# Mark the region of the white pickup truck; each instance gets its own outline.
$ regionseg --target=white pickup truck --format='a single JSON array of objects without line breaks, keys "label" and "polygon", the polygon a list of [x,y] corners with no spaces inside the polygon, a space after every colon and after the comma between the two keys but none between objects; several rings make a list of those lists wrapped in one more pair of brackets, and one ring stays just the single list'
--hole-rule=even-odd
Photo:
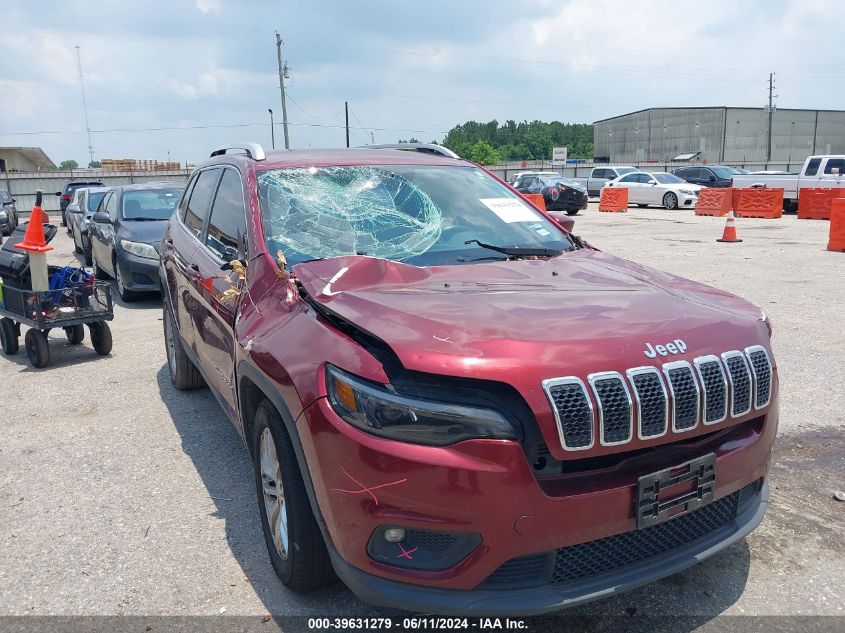
[{"label": "white pickup truck", "polygon": [[845,155],[818,155],[807,157],[799,174],[753,174],[734,175],[732,179],[732,186],[740,188],[755,187],[784,188],[784,211],[797,211],[800,188],[832,188],[845,187]]},{"label": "white pickup truck", "polygon": [[580,177],[571,179],[586,186],[589,197],[598,197],[603,186],[608,182],[628,173],[641,171],[633,166],[605,166],[603,167],[594,167],[587,178]]}]

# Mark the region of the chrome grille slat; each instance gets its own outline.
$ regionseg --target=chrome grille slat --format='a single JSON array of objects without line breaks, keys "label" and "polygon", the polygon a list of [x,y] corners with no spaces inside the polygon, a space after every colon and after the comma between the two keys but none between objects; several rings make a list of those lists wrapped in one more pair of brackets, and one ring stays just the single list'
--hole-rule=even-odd
[{"label": "chrome grille slat", "polygon": [[727,370],[727,374],[730,385],[730,408],[731,416],[735,418],[740,417],[751,411],[752,405],[752,379],[750,370],[744,354],[735,349],[721,354],[722,360]]},{"label": "chrome grille slat", "polygon": [[663,365],[663,370],[671,396],[671,405],[670,409],[672,424],[673,432],[682,432],[692,430],[698,425],[699,415],[699,386],[694,374],[692,367],[687,361],[675,361]]},{"label": "chrome grille slat", "polygon": [[765,348],[761,346],[752,346],[745,349],[745,353],[752,371],[754,386],[753,393],[754,409],[758,410],[768,405],[771,399],[772,366],[767,352]]},{"label": "chrome grille slat", "polygon": [[543,380],[542,385],[551,404],[555,418],[561,446],[566,450],[571,451],[586,450],[594,446],[594,420],[593,405],[583,381],[579,377],[572,376]]},{"label": "chrome grille slat", "polygon": [[645,366],[627,370],[626,373],[632,388],[634,398],[637,405],[637,420],[638,438],[643,439],[651,439],[663,436],[667,433],[668,425],[668,395],[660,372],[656,367]]},{"label": "chrome grille slat", "polygon": [[588,381],[592,388],[598,409],[599,440],[603,446],[610,446],[629,442],[632,438],[633,424],[633,415],[632,400],[623,376],[617,372],[601,372],[588,375]]},{"label": "chrome grille slat", "polygon": [[703,421],[706,426],[718,423],[726,419],[727,415],[727,378],[722,364],[717,356],[709,355],[696,358],[693,362],[701,384]]}]

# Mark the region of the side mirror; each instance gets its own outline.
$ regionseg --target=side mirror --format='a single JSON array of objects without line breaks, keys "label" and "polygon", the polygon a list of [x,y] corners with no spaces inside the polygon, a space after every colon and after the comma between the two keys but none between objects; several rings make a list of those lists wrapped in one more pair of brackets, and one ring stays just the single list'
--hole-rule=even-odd
[{"label": "side mirror", "polygon": [[712,175],[710,175],[710,177],[708,179],[709,182],[714,182],[716,181],[716,177]]},{"label": "side mirror", "polygon": [[57,192],[56,191],[54,195],[57,197],[61,197],[62,196],[62,192],[60,191]]},{"label": "side mirror", "polygon": [[101,212],[97,212],[91,218],[94,223],[105,224],[111,224],[112,222],[110,217],[107,213]]},{"label": "side mirror", "polygon": [[224,248],[223,259],[230,262],[239,258],[238,248],[232,246],[227,246]]},{"label": "side mirror", "polygon": [[658,184],[656,180],[652,180],[648,182],[653,186],[656,186]]},{"label": "side mirror", "polygon": [[831,174],[835,175],[835,176],[840,174],[840,170],[838,167],[835,167],[831,168]]},{"label": "side mirror", "polygon": [[571,233],[574,229],[575,219],[561,212],[549,211],[547,213],[555,223],[561,228]]}]

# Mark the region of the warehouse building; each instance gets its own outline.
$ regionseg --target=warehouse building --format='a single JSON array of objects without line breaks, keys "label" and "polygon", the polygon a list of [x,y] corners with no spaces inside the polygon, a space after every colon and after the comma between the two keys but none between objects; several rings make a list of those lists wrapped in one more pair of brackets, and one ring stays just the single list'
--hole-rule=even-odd
[{"label": "warehouse building", "polygon": [[41,148],[27,147],[0,147],[0,172],[27,172],[43,170],[55,170],[56,166]]},{"label": "warehouse building", "polygon": [[769,112],[764,108],[719,107],[651,108],[594,122],[594,154],[615,163],[630,163],[650,161],[667,162],[685,154],[697,161],[714,163],[749,164],[768,162],[793,165],[800,164],[808,155],[845,153],[845,111],[788,109],[776,109],[772,112],[771,139],[771,155],[769,159]]}]

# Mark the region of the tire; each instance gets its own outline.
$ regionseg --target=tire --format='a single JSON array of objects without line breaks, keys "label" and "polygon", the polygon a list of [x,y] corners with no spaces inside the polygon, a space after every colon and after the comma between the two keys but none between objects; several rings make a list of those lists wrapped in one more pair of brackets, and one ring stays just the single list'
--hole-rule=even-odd
[{"label": "tire", "polygon": [[0,342],[4,354],[9,355],[17,354],[19,350],[19,337],[16,325],[11,319],[4,317],[0,321]]},{"label": "tire", "polygon": [[75,325],[63,328],[67,339],[70,345],[79,345],[84,339],[85,330],[83,324],[77,324]]},{"label": "tire", "polygon": [[95,279],[102,280],[107,279],[108,276],[99,266],[95,256],[94,255],[93,249],[91,249],[91,267],[92,267]]},{"label": "tire", "polygon": [[170,378],[173,385],[177,390],[191,390],[204,386],[204,379],[185,351],[181,337],[175,326],[174,319],[165,297],[164,301],[163,320],[164,335]]},{"label": "tire", "polygon": [[[280,580],[290,589],[297,592],[308,591],[333,583],[336,579],[322,534],[317,524],[304,484],[296,455],[280,414],[268,400],[264,400],[256,410],[251,439],[254,459],[254,472],[259,509],[266,543],[273,567]],[[284,527],[277,530],[280,546],[277,545],[267,517],[268,507],[272,510],[278,507],[279,516],[285,518]],[[282,484],[281,502],[277,494],[279,477]],[[275,459],[275,468],[271,467]]]},{"label": "tire", "polygon": [[90,243],[86,249],[85,244],[83,240],[83,257],[85,266],[92,267],[92,253]]},{"label": "tire", "polygon": [[66,212],[63,208],[63,210],[61,210],[61,224],[62,228],[67,226],[66,216]]},{"label": "tire", "polygon": [[663,200],[663,206],[668,210],[673,210],[678,208],[678,199],[675,193],[669,192],[664,195]]},{"label": "tire", "polygon": [[25,339],[25,347],[27,355],[33,367],[38,368],[44,368],[49,362],[50,355],[49,352],[49,346],[47,336],[39,330],[35,329],[30,329],[26,332]]},{"label": "tire", "polygon": [[90,337],[94,350],[100,355],[104,356],[109,354],[112,350],[113,341],[111,331],[106,321],[100,321],[89,324]]},{"label": "tire", "polygon": [[566,211],[567,215],[572,216],[576,215],[579,213],[580,209],[567,209]]},{"label": "tire", "polygon": [[120,298],[125,302],[133,302],[139,299],[139,293],[125,288],[123,281],[123,276],[120,270],[120,266],[116,260],[114,262],[115,280]]},{"label": "tire", "polygon": [[77,239],[77,232],[74,228],[72,231],[73,240],[74,244],[74,252],[80,255],[83,251],[82,247],[78,244]]}]

